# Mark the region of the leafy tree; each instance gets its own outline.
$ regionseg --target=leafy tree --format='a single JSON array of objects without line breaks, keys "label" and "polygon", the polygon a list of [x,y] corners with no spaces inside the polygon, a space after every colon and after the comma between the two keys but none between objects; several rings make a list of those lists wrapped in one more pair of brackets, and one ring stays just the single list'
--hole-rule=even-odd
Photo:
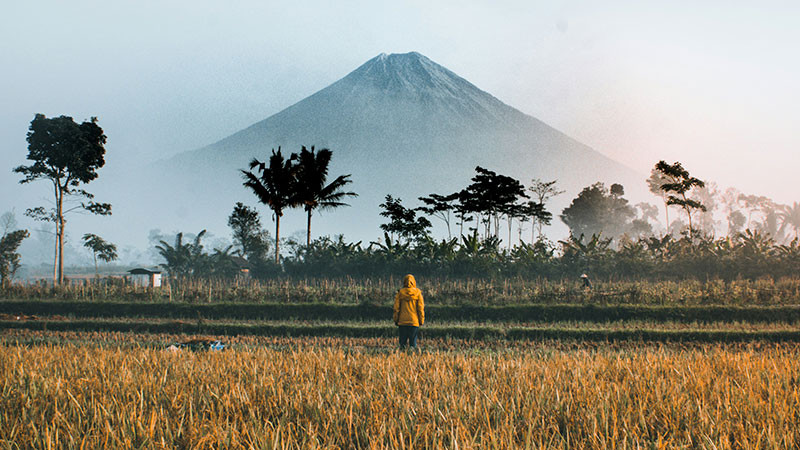
[{"label": "leafy tree", "polygon": [[457,208],[457,203],[459,196],[458,192],[445,196],[433,193],[426,197],[419,197],[418,199],[426,205],[416,209],[428,215],[436,217],[445,222],[448,234],[448,239],[452,239],[451,229],[450,227],[451,211]]},{"label": "leafy tree", "polygon": [[[249,165],[251,171],[241,171],[245,179],[244,186],[252,190],[260,202],[266,205],[273,211],[276,224],[275,251],[275,263],[279,264],[280,250],[280,220],[285,209],[300,206],[298,195],[296,170],[291,160],[284,159],[279,146],[277,152],[273,149],[267,165],[254,158]],[[256,168],[256,173],[251,172]]]},{"label": "leafy tree", "polygon": [[312,214],[315,209],[326,210],[349,205],[341,201],[347,197],[357,197],[356,192],[346,192],[342,190],[346,185],[351,184],[350,175],[341,175],[327,184],[328,167],[333,153],[328,149],[322,149],[315,151],[313,145],[309,151],[304,145],[299,154],[292,154],[290,160],[296,160],[296,171],[298,194],[298,202],[302,204],[307,214],[307,239],[306,246],[311,244],[311,222]]},{"label": "leafy tree", "polygon": [[84,246],[93,253],[95,269],[96,269],[96,277],[99,277],[99,273],[97,261],[99,259],[107,263],[115,260],[118,258],[116,245],[106,241],[98,235],[88,233],[83,235]]},{"label": "leafy tree", "polygon": [[747,218],[741,211],[737,210],[732,210],[729,214],[727,218],[728,222],[728,236],[734,236],[741,232],[745,225],[747,220]]},{"label": "leafy tree", "polygon": [[543,203],[533,200],[531,200],[520,205],[519,213],[522,217],[531,218],[532,222],[531,237],[531,245],[533,245],[536,240],[535,232],[537,224],[539,227],[539,238],[541,238],[541,226],[550,224],[552,220],[552,213],[546,210]]},{"label": "leafy tree", "polygon": [[[542,234],[542,227],[551,223],[552,214],[546,211],[545,206],[547,201],[566,192],[563,190],[559,190],[556,186],[557,180],[546,181],[536,178],[532,179],[532,184],[527,190],[532,193],[533,199],[538,201],[541,206],[541,210],[549,216],[546,221],[540,221],[540,219],[533,216],[533,224],[538,232],[540,238]],[[532,236],[532,244],[534,238]]]},{"label": "leafy tree", "polygon": [[23,240],[29,236],[28,230],[19,230],[11,231],[5,230],[0,238],[0,287],[5,288],[15,275],[20,266],[20,261],[21,257],[17,250]]},{"label": "leafy tree", "polygon": [[260,217],[258,211],[245,205],[240,202],[236,202],[234,209],[228,219],[228,225],[232,229],[234,242],[240,254],[249,260],[253,261],[263,259],[269,250],[269,233],[262,229]]},{"label": "leafy tree", "polygon": [[[15,167],[14,172],[25,176],[19,183],[27,183],[41,179],[48,180],[53,184],[54,202],[55,206],[50,212],[41,207],[29,209],[26,214],[36,219],[54,222],[56,230],[56,248],[57,272],[54,276],[54,283],[63,283],[63,258],[65,227],[65,214],[80,209],[94,214],[111,215],[111,205],[107,203],[95,203],[92,194],[79,187],[90,182],[98,177],[97,170],[104,166],[106,136],[94,117],[89,121],[77,125],[71,117],[63,116],[48,119],[43,114],[36,114],[30,125],[27,135],[28,149],[28,160],[35,161],[32,165]],[[84,200],[78,205],[70,207],[68,202],[71,198]]]},{"label": "leafy tree", "polygon": [[658,214],[658,208],[655,206],[646,202],[640,202],[634,206],[639,211],[639,215],[631,221],[628,232],[630,236],[635,239],[645,238],[653,235],[653,226],[651,222],[652,221],[658,222],[657,218]]},{"label": "leafy tree", "polygon": [[395,199],[390,195],[385,196],[385,202],[379,205],[383,210],[380,215],[389,219],[389,223],[380,225],[381,230],[393,236],[395,234],[408,240],[412,238],[420,238],[427,234],[427,229],[432,226],[431,222],[425,217],[417,217],[415,210],[404,207],[401,199]]},{"label": "leafy tree", "polygon": [[494,223],[494,236],[498,236],[500,215],[505,214],[508,220],[511,220],[511,214],[514,210],[513,204],[520,198],[529,198],[525,193],[524,187],[518,180],[478,166],[475,170],[477,174],[471,179],[472,183],[459,193],[460,201],[467,211],[483,216],[485,225],[485,235],[487,239],[490,235],[492,221]]},{"label": "leafy tree", "polygon": [[602,183],[598,182],[583,189],[567,208],[562,211],[561,219],[570,229],[571,234],[576,236],[585,235],[598,235],[602,234],[611,238],[616,237],[627,231],[630,221],[635,215],[634,208],[628,204],[627,200],[621,196],[621,185],[615,189],[615,195]]},{"label": "leafy tree", "polygon": [[764,196],[740,194],[737,199],[739,204],[747,213],[747,219],[746,228],[751,228],[752,219],[753,213],[759,212],[765,210],[764,205],[770,201],[770,199]]},{"label": "leafy tree", "polygon": [[668,195],[667,200],[667,205],[676,205],[684,209],[687,214],[689,225],[689,234],[691,237],[693,233],[692,220],[692,210],[698,209],[705,212],[708,209],[703,204],[696,200],[689,198],[690,191],[695,187],[700,188],[704,187],[705,183],[701,180],[695,177],[690,176],[689,172],[683,168],[680,162],[676,162],[671,165],[662,160],[656,164],[655,169],[671,181],[661,185],[661,190]]},{"label": "leafy tree", "polygon": [[482,222],[485,226],[484,237],[488,237],[489,235],[491,217],[494,212],[494,203],[490,193],[493,191],[493,183],[492,179],[497,173],[486,170],[480,167],[476,167],[477,174],[471,179],[472,183],[463,190],[459,192],[459,200],[465,211],[472,214],[476,215],[476,229]]}]

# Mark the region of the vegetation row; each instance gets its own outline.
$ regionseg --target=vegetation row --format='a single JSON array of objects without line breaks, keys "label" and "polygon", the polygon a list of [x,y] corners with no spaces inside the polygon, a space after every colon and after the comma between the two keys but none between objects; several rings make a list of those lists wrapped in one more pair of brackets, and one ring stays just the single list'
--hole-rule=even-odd
[{"label": "vegetation row", "polygon": [[[520,277],[497,279],[478,279],[425,278],[418,277],[417,281],[425,296],[426,305],[489,305],[493,306],[537,304],[618,305],[697,305],[764,306],[795,305],[800,303],[800,278],[723,280],[635,281],[595,282],[593,288],[587,289],[576,280],[564,280],[528,279]],[[53,288],[40,284],[23,285],[17,284],[0,289],[0,299],[20,300],[98,301],[117,302],[212,304],[216,303],[295,304],[315,303],[338,304],[364,304],[385,305],[392,301],[399,285],[399,279],[388,278],[315,278],[264,280],[212,280],[198,279],[177,281],[161,288],[147,288],[125,283],[89,283]]]},{"label": "vegetation row", "polygon": [[[55,301],[0,301],[0,313],[9,318],[16,316],[47,316],[56,315],[77,318],[162,318],[197,320],[237,319],[241,320],[363,322],[388,322],[391,317],[391,307],[365,304],[354,305],[306,304],[245,304],[225,303],[205,305],[162,303],[101,302],[97,303]],[[560,322],[565,321],[598,322],[628,321],[632,320],[666,322],[703,322],[786,323],[800,322],[800,306],[759,307],[711,306],[560,305],[466,306],[430,305],[425,308],[428,319],[440,322]]]},{"label": "vegetation row", "polygon": [[[800,342],[800,330],[691,329],[600,328],[542,327],[504,327],[493,325],[433,325],[422,328],[422,337],[437,339],[482,340],[552,340],[660,342],[703,342],[714,343],[763,341],[770,342]],[[166,333],[199,334],[221,336],[326,337],[367,338],[396,338],[397,332],[394,326],[375,324],[300,324],[294,323],[256,324],[167,321],[78,320],[62,321],[0,321],[0,329],[15,329],[82,332],[126,332],[156,334]]]}]

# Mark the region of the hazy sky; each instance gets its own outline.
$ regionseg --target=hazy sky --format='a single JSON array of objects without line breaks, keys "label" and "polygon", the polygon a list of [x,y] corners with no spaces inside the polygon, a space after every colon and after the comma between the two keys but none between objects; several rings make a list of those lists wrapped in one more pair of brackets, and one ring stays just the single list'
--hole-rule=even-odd
[{"label": "hazy sky", "polygon": [[0,15],[0,190],[0,211],[25,208],[23,190],[40,189],[42,198],[48,195],[47,185],[19,186],[10,168],[25,163],[27,126],[35,113],[72,115],[77,120],[97,116],[108,137],[108,170],[120,170],[213,142],[285,108],[333,82],[378,53],[419,51],[514,107],[540,119],[604,153],[646,174],[659,159],[682,162],[695,176],[786,202],[800,200],[795,177],[800,147],[800,57],[800,2],[755,1],[577,1],[549,2],[391,1],[272,2],[262,1],[71,1],[6,2]]}]

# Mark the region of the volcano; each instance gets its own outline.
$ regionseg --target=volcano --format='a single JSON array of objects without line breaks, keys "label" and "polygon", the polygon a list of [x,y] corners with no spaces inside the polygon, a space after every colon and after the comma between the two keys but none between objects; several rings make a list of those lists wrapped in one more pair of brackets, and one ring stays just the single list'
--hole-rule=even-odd
[{"label": "volcano", "polygon": [[[242,187],[241,169],[245,169],[252,158],[267,160],[271,150],[281,147],[284,153],[299,152],[301,145],[332,149],[331,177],[349,173],[354,183],[348,187],[360,196],[348,201],[352,206],[315,216],[313,234],[344,234],[347,239],[370,241],[380,236],[379,205],[387,194],[403,199],[405,206],[418,206],[417,197],[433,193],[448,194],[468,185],[477,165],[516,178],[528,185],[531,179],[558,180],[558,185],[568,193],[561,197],[561,207],[583,187],[598,181],[644,185],[642,176],[542,122],[511,107],[423,55],[413,52],[376,56],[331,85],[281,111],[209,146],[180,154],[151,166],[150,184],[160,186],[158,195],[169,200],[148,207],[162,228],[196,232],[205,227],[227,236],[225,222],[236,201],[257,205],[254,195]],[[303,212],[285,212],[285,230],[303,230]],[[271,212],[264,206],[260,207],[267,228]],[[551,204],[555,217],[561,211]]]}]

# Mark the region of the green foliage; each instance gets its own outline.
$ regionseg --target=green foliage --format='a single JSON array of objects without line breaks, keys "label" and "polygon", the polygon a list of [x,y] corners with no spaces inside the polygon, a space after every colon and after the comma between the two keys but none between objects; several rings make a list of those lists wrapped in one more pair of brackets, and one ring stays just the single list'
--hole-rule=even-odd
[{"label": "green foliage", "polygon": [[[634,322],[660,324],[730,323],[747,324],[793,324],[800,321],[800,307],[796,306],[668,305],[596,304],[558,304],[466,305],[426,304],[426,315],[437,318],[437,322],[468,323],[568,323],[582,324],[621,322]],[[391,316],[391,297],[379,304],[267,303],[220,302],[209,304],[171,303],[56,301],[23,302],[17,301],[0,301],[0,314],[38,316],[52,315],[87,319],[98,318],[143,318],[223,320],[319,322],[386,322]]]},{"label": "green foliage", "polygon": [[418,207],[417,210],[427,215],[436,217],[443,221],[446,225],[448,234],[448,239],[452,238],[452,234],[450,225],[451,211],[454,211],[457,207],[456,203],[459,197],[459,193],[455,193],[448,195],[441,195],[433,193],[426,197],[421,197],[417,198],[426,206]]},{"label": "green foliage", "polygon": [[165,261],[161,266],[166,269],[171,277],[178,278],[182,278],[191,277],[202,273],[206,262],[203,253],[202,238],[206,234],[206,230],[202,230],[195,238],[192,242],[184,242],[184,236],[182,232],[178,233],[175,238],[173,246],[163,240],[155,247],[159,254]]},{"label": "green foliage", "polygon": [[328,167],[333,153],[327,149],[322,149],[317,152],[312,145],[309,151],[304,145],[299,154],[292,153],[288,159],[284,159],[279,146],[277,153],[274,149],[267,165],[254,158],[250,164],[250,171],[241,170],[245,179],[244,186],[252,190],[261,203],[268,205],[273,212],[276,224],[275,251],[275,263],[280,264],[280,220],[286,208],[303,207],[307,214],[307,245],[311,244],[311,219],[314,210],[327,210],[349,205],[341,201],[347,197],[356,197],[357,193],[343,191],[344,187],[352,182],[349,175],[342,175],[327,184]]},{"label": "green foliage", "polygon": [[307,237],[306,246],[311,243],[311,218],[314,210],[328,210],[349,205],[341,201],[348,197],[356,197],[357,193],[343,191],[344,187],[352,182],[349,175],[341,175],[327,184],[328,167],[333,153],[328,149],[322,149],[316,152],[313,145],[309,151],[304,145],[299,154],[292,154],[290,160],[296,161],[297,199],[307,213]]},{"label": "green foliage", "polygon": [[683,168],[680,162],[676,162],[671,165],[662,160],[656,164],[655,170],[661,173],[667,181],[661,184],[660,188],[667,196],[666,204],[680,206],[687,214],[689,225],[689,233],[691,237],[693,232],[692,221],[692,210],[697,209],[705,212],[707,207],[698,201],[688,197],[689,192],[694,188],[701,188],[706,185],[703,181],[695,177],[690,176],[689,172]]},{"label": "green foliage", "polygon": [[484,278],[518,276],[528,278],[573,279],[582,273],[588,273],[594,278],[627,280],[650,279],[725,279],[791,276],[800,270],[798,239],[787,245],[779,245],[769,236],[756,231],[748,230],[735,236],[715,239],[708,236],[682,237],[677,239],[670,235],[635,239],[621,239],[615,249],[610,239],[598,234],[577,237],[573,235],[555,245],[541,238],[533,244],[523,244],[507,249],[500,249],[500,240],[494,236],[484,240],[476,233],[455,239],[437,241],[428,236],[412,241],[396,240],[386,233],[380,242],[374,242],[365,248],[360,243],[348,244],[341,235],[335,240],[322,237],[287,259],[286,274],[292,276],[385,276],[409,272],[425,276],[474,277]]},{"label": "green foliage", "polygon": [[[249,165],[250,171],[241,171],[245,179],[244,186],[252,190],[260,202],[266,205],[273,211],[276,224],[275,251],[275,262],[279,264],[280,252],[280,220],[285,209],[300,206],[296,174],[296,169],[292,163],[291,159],[284,159],[279,146],[277,152],[273,149],[268,164],[261,162],[254,158]],[[255,168],[256,173],[252,172]]]},{"label": "green foliage", "polygon": [[631,219],[635,216],[634,208],[621,196],[625,193],[621,185],[617,184],[612,185],[613,189],[609,189],[602,183],[598,182],[583,189],[567,208],[562,211],[561,219],[570,229],[571,234],[576,236],[585,235],[602,234],[613,239],[630,230]]},{"label": "green foliage", "polygon": [[421,238],[427,234],[427,229],[432,226],[429,220],[424,217],[417,217],[415,210],[404,207],[401,199],[395,199],[390,195],[386,195],[385,202],[379,205],[383,210],[380,215],[389,219],[389,223],[379,225],[384,232],[388,233],[387,238],[396,234],[402,238],[408,240]]},{"label": "green foliage", "polygon": [[106,241],[98,235],[88,233],[83,235],[84,247],[90,250],[93,254],[96,272],[96,276],[98,275],[97,258],[108,263],[117,259],[117,248],[115,244]]},{"label": "green foliage", "polygon": [[238,201],[228,219],[228,224],[232,231],[234,244],[238,247],[237,252],[250,261],[257,261],[265,258],[269,250],[269,243],[270,237],[268,232],[262,228],[259,212],[245,205]]},{"label": "green foliage", "polygon": [[[520,215],[517,201],[523,198],[528,198],[524,187],[518,180],[478,166],[475,169],[477,173],[471,180],[473,182],[458,194],[462,209],[466,212],[482,216],[482,221],[484,225],[484,237],[498,236],[500,216],[505,214],[511,227],[512,216]],[[492,233],[492,223],[495,227]]]},{"label": "green foliage", "polygon": [[20,261],[21,257],[17,250],[23,240],[29,236],[28,230],[14,230],[16,231],[6,232],[0,237],[0,287],[6,287],[8,283],[12,280],[20,266]]},{"label": "green foliage", "polygon": [[[40,207],[28,209],[25,214],[35,219],[53,222],[56,227],[57,252],[56,256],[58,271],[53,282],[63,283],[63,254],[65,226],[65,214],[80,209],[99,215],[111,215],[111,205],[107,203],[98,203],[93,201],[94,196],[79,186],[90,182],[98,177],[97,170],[104,166],[106,136],[94,117],[89,121],[78,124],[70,117],[62,116],[48,119],[43,114],[36,114],[27,133],[28,151],[27,159],[34,162],[28,166],[19,166],[12,170],[25,176],[19,183],[27,183],[41,179],[48,180],[54,185],[54,208],[50,210]],[[83,200],[76,206],[71,206],[66,202],[73,197]]]}]

